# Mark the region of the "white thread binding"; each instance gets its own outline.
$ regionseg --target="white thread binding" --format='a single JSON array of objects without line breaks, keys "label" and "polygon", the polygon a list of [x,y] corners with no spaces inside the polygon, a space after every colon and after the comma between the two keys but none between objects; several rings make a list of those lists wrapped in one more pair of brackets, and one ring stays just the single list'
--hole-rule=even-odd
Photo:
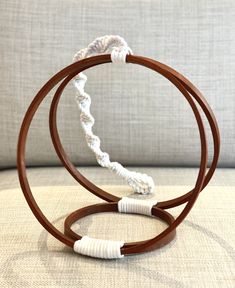
[{"label": "white thread binding", "polygon": [[123,247],[124,243],[123,241],[116,241],[99,239],[91,238],[87,236],[83,236],[80,240],[75,241],[73,248],[75,252],[92,257],[107,259],[113,259],[125,257],[121,253],[121,252],[120,248]]},{"label": "white thread binding", "polygon": [[[93,134],[92,128],[95,122],[94,118],[90,112],[91,98],[84,90],[85,85],[87,78],[85,74],[81,72],[74,79],[74,84],[77,90],[76,97],[77,104],[80,111],[80,119],[81,125],[84,131],[88,147],[93,151],[100,166],[107,168],[121,177],[131,186],[134,192],[145,194],[152,193],[154,190],[154,180],[148,175],[133,171],[130,171],[117,162],[111,162],[108,153],[104,152],[100,149],[100,138]],[[85,58],[100,54],[104,54],[111,53],[111,59],[113,63],[126,63],[126,54],[132,54],[132,50],[128,46],[125,40],[121,37],[117,35],[107,35],[102,37],[97,38],[85,48],[80,50],[74,55],[73,62],[75,62]]]},{"label": "white thread binding", "polygon": [[134,213],[146,215],[152,215],[151,210],[152,212],[152,207],[157,204],[157,200],[145,200],[135,199],[127,197],[123,197],[122,199],[118,201],[118,211],[122,213]]},{"label": "white thread binding", "polygon": [[126,63],[126,55],[130,53],[129,52],[128,48],[123,47],[117,48],[117,47],[113,49],[111,53],[111,59],[113,63]]}]

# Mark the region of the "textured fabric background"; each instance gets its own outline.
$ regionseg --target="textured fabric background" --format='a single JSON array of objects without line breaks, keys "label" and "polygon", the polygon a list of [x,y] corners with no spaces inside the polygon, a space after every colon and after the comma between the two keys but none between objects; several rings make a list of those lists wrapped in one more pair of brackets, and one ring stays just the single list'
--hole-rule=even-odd
[{"label": "textured fabric background", "polygon": [[[79,49],[87,46],[94,38],[107,34],[118,34],[124,37],[137,55],[144,55],[168,64],[184,74],[203,92],[215,112],[221,131],[222,141],[221,166],[235,166],[235,160],[235,84],[235,2],[231,0],[172,0],[168,1],[158,0],[117,1],[33,0],[14,1],[10,0],[1,0],[0,5],[0,53],[1,57],[0,72],[0,167],[15,166],[15,155],[17,136],[24,113],[38,90],[52,75],[70,63],[73,55]],[[87,84],[87,90],[92,97],[92,112],[96,119],[94,130],[101,138],[103,150],[109,152],[112,160],[120,161],[125,164],[136,165],[198,165],[199,152],[198,134],[192,113],[183,97],[164,79],[152,71],[133,65],[125,65],[117,66],[108,64],[88,70],[89,80]],[[59,127],[64,147],[76,164],[93,164],[97,162],[86,145],[79,122],[79,117],[74,99],[74,89],[70,84],[64,93],[59,109]],[[48,109],[51,97],[48,97],[41,107],[33,124],[28,145],[28,165],[51,165],[59,163],[50,141],[48,129]]]},{"label": "textured fabric background", "polygon": [[[154,180],[157,190],[159,186],[172,186],[176,185],[189,186],[192,188],[196,181],[198,170],[197,168],[179,167],[175,168],[163,167],[126,167],[132,170],[150,175]],[[79,185],[73,177],[69,174],[65,168],[61,167],[36,167],[27,169],[27,175],[31,186],[66,186]],[[80,173],[81,173],[87,178],[95,184],[99,186],[102,185],[126,185],[126,182],[106,169],[99,167],[78,167]],[[215,173],[209,184],[215,186],[235,186],[235,169],[231,168],[218,168]],[[18,178],[17,169],[7,169],[0,172],[0,191],[20,187]],[[185,189],[182,193],[187,192]]]},{"label": "textured fabric background", "polygon": [[[181,226],[177,229],[177,237],[173,242],[161,249],[145,254],[126,257],[120,260],[101,260],[90,258],[73,253],[71,249],[66,247],[46,232],[35,219],[28,207],[22,193],[19,189],[2,190],[0,194],[0,229],[1,234],[0,251],[0,287],[7,287],[123,287],[134,288],[150,287],[169,287],[173,288],[190,287],[200,288],[205,287],[213,288],[234,287],[235,283],[235,237],[234,222],[235,216],[233,207],[235,187],[211,186],[203,191],[193,209]],[[87,234],[93,237],[128,241],[143,240],[154,236],[164,229],[165,225],[159,221],[146,216],[111,213],[101,213],[96,215],[88,216],[74,225],[73,229],[83,235]],[[64,186],[48,187],[33,187],[33,192],[42,210],[58,229],[62,230],[64,217],[75,209],[101,201],[82,188],[74,186]],[[160,186],[156,198],[161,199],[167,199],[181,194],[191,187],[185,186]],[[127,195],[131,190],[125,186],[106,186],[105,189],[119,196]],[[170,211],[177,216],[181,208]]]}]

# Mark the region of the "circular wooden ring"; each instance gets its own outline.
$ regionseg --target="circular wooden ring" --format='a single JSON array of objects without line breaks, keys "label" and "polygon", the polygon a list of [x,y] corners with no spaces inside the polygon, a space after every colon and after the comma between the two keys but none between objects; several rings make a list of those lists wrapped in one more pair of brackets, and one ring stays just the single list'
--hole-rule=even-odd
[{"label": "circular wooden ring", "polygon": [[[70,160],[62,145],[58,131],[57,124],[57,112],[59,101],[64,90],[68,84],[77,74],[76,72],[66,77],[64,81],[60,84],[55,93],[52,101],[50,109],[49,122],[51,138],[56,152],[63,165],[72,176],[78,182],[95,195],[109,202],[118,201],[121,199],[115,196],[93,184],[79,172]],[[216,119],[208,103],[201,93],[191,82],[178,72],[174,70],[170,67],[155,60],[140,56],[139,57],[155,64],[160,70],[156,71],[170,80],[169,75],[176,78],[192,96],[195,99],[202,109],[209,123],[213,138],[214,152],[212,162],[204,180],[202,190],[206,187],[213,175],[217,165],[219,156],[220,146],[220,138],[219,131]],[[169,200],[158,202],[156,206],[157,207],[164,209],[172,208],[182,204],[188,201],[193,191],[193,189],[187,193],[179,197]]]},{"label": "circular wooden ring", "polygon": [[[84,59],[66,67],[55,75],[42,87],[33,100],[28,109],[25,115],[20,131],[17,150],[17,162],[20,184],[25,197],[32,211],[37,219],[44,227],[50,233],[59,240],[72,248],[75,241],[62,233],[52,225],[41,211],[34,198],[26,175],[25,154],[25,149],[28,131],[30,127],[33,118],[42,101],[53,87],[65,77],[73,73],[79,73],[88,68],[101,64],[111,62],[110,54],[105,54]],[[184,87],[175,77],[169,74],[167,78],[180,90],[190,104],[196,119],[199,130],[201,145],[201,158],[199,171],[195,186],[189,200],[180,214],[166,229],[153,239],[147,241],[142,244],[127,248],[125,252],[126,254],[139,253],[151,250],[157,245],[155,244],[165,237],[179,225],[187,215],[193,206],[202,188],[205,179],[207,159],[207,144],[204,126],[199,112],[197,107]],[[139,64],[158,72],[159,70],[155,63],[147,60],[149,58],[142,58],[138,56],[131,55],[127,55],[127,62]]]},{"label": "circular wooden ring", "polygon": [[[57,127],[56,119],[58,104],[63,91],[69,82],[77,73],[75,73],[70,75],[61,83],[56,92],[53,98],[50,110],[50,129],[51,137],[53,141],[53,144],[58,155],[64,165],[73,177],[78,181],[80,177],[80,173],[74,166],[72,170],[70,168],[73,164],[70,162],[70,166],[67,166],[66,162],[64,163],[63,159],[67,158],[69,162],[70,161],[64,150],[61,143]],[[218,129],[216,121],[214,115],[205,99],[196,93],[194,87],[192,87],[191,91],[200,96],[196,98],[201,99],[203,111],[206,112],[206,116],[212,130],[215,148],[214,155],[211,168],[207,174],[211,177],[215,169],[214,163],[218,160],[219,149],[219,145],[216,145],[218,137],[217,138],[218,133]],[[182,200],[179,199],[184,197],[184,202],[187,200],[185,196],[190,197],[190,192],[182,197],[180,197],[170,200],[158,203],[156,207],[161,207],[166,208],[165,206],[175,207],[176,206],[182,204]],[[66,235],[76,240],[81,239],[79,235],[72,231],[71,227],[66,227],[68,223],[67,219],[69,219],[70,215],[65,219],[65,229]],[[110,201],[114,201],[117,199],[112,199],[113,195],[109,196],[111,194],[108,194],[109,199],[104,198],[104,200]],[[100,197],[98,190],[94,194]],[[183,85],[188,92],[187,87],[186,88],[183,81],[182,83]],[[196,99],[198,103],[201,101]],[[205,178],[204,185],[205,185],[206,180]],[[119,200],[121,198],[116,198]],[[83,184],[83,181],[80,182]],[[215,127],[215,129],[212,128]]]},{"label": "circular wooden ring", "polygon": [[[75,241],[81,239],[82,237],[74,232],[71,227],[75,222],[84,217],[95,213],[106,212],[118,212],[118,207],[117,202],[112,202],[110,203],[101,203],[88,206],[82,208],[75,211],[68,216],[65,221],[64,226],[64,233]],[[153,207],[152,210],[152,215],[160,219],[170,225],[174,222],[174,217],[168,212],[164,210],[159,208]],[[173,229],[167,236],[163,238],[158,242],[157,241],[156,246],[152,247],[151,246],[151,250],[161,247],[167,244],[174,239],[176,233],[176,229]],[[125,243],[121,250],[121,255],[126,255],[126,248],[137,246],[153,239],[149,240],[139,241],[137,242]],[[150,250],[145,250],[145,252],[150,251]]]}]

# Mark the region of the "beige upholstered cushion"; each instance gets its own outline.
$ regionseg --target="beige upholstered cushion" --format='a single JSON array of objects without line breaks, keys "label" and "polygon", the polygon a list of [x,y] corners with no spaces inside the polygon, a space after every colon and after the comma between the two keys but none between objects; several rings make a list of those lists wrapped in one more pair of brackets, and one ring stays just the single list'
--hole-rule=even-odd
[{"label": "beige upholstered cushion", "polygon": [[[78,255],[48,234],[36,220],[27,205],[22,193],[18,188],[0,191],[0,259],[1,263],[0,282],[0,287],[131,287],[223,287],[234,287],[235,283],[235,245],[234,214],[235,187],[215,186],[210,186],[203,191],[190,214],[177,231],[177,237],[172,243],[161,249],[145,254],[126,257],[120,260],[98,260]],[[104,213],[86,217],[74,225],[74,229],[83,235],[87,234],[91,236],[106,239],[122,239],[126,241],[146,239],[159,233],[166,226],[159,221],[145,216],[116,214],[118,213]],[[63,220],[68,213],[80,207],[101,201],[79,186],[44,186],[31,188],[42,210],[53,223],[57,227],[62,230]],[[155,197],[161,200],[179,195],[192,187],[186,186],[159,186]],[[102,188],[121,196],[129,194],[131,190],[125,186],[106,186]],[[181,208],[177,208],[171,211],[176,216]]]},{"label": "beige upholstered cushion", "polygon": [[[174,167],[171,168],[167,167],[126,167],[132,171],[136,171],[150,175],[155,180],[156,187],[161,186],[169,186],[178,185],[185,186],[194,185],[198,172],[198,168]],[[64,167],[35,167],[33,168],[28,168],[27,173],[31,186],[66,186],[79,185],[67,171]],[[97,185],[125,185],[126,183],[121,179],[106,169],[99,167],[84,167],[76,167],[84,176]],[[210,185],[217,186],[235,186],[235,169],[231,168],[218,168],[210,182]],[[10,169],[8,170],[4,170],[0,172],[0,191],[2,190],[19,187],[19,183],[17,171],[16,169]]]},{"label": "beige upholstered cushion", "polygon": [[[234,119],[235,111],[235,52],[235,23],[234,19],[235,9],[235,0],[208,0],[204,1],[188,0],[141,0],[133,1],[121,0],[117,1],[103,0],[96,1],[80,0],[0,0],[0,53],[1,57],[0,74],[0,167],[15,166],[15,152],[17,138],[21,121],[26,110],[39,88],[54,74],[65,66],[71,63],[73,54],[78,50],[86,46],[98,36],[109,34],[119,34],[125,38],[135,54],[147,56],[168,64],[184,74],[202,91],[215,112],[221,131],[223,143],[220,164],[226,166],[235,166],[235,123]],[[118,65],[107,64],[88,70],[89,79],[86,87],[93,101],[91,110],[96,120],[94,131],[101,137],[103,149],[110,153],[112,160],[131,165],[168,165],[183,166],[194,165],[198,163],[200,149],[197,129],[190,109],[180,93],[167,81],[155,73],[137,65]],[[95,158],[87,147],[79,123],[79,115],[74,99],[74,88],[69,84],[62,98],[59,108],[58,118],[60,134],[66,150],[76,164],[86,165],[96,163]],[[40,109],[34,122],[28,147],[28,163],[32,165],[51,165],[59,163],[50,141],[48,129],[48,109],[52,93]]]}]

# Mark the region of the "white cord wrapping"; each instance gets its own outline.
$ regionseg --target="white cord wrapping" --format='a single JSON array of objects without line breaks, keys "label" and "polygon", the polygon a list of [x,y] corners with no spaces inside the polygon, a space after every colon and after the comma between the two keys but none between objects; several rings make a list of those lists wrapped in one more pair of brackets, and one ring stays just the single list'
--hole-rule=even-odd
[{"label": "white cord wrapping", "polygon": [[122,199],[118,201],[118,211],[122,213],[134,213],[146,215],[152,215],[152,207],[157,204],[157,200],[145,200],[135,199],[127,197],[123,197]]},{"label": "white cord wrapping", "polygon": [[91,238],[87,236],[83,236],[80,240],[75,241],[73,248],[75,252],[92,257],[99,258],[108,259],[112,259],[121,258],[125,255],[121,255],[121,251],[120,248],[123,247],[124,243],[123,241],[116,241],[99,239]]},{"label": "white cord wrapping", "polygon": [[[80,113],[81,111],[80,118],[81,125],[84,131],[88,147],[93,151],[100,166],[107,168],[121,177],[131,186],[134,192],[145,194],[152,193],[154,190],[154,180],[148,175],[133,171],[130,171],[117,162],[111,162],[108,153],[101,151],[100,146],[101,142],[99,137],[93,134],[92,128],[95,122],[94,118],[90,112],[91,98],[84,90],[85,85],[87,78],[85,74],[81,72],[74,79],[74,84],[77,90],[76,99]],[[117,35],[108,35],[97,38],[85,48],[80,50],[74,56],[73,63],[82,59],[100,54],[104,54],[111,53],[111,59],[113,63],[126,63],[126,54],[132,54],[132,52],[123,38]]]}]

